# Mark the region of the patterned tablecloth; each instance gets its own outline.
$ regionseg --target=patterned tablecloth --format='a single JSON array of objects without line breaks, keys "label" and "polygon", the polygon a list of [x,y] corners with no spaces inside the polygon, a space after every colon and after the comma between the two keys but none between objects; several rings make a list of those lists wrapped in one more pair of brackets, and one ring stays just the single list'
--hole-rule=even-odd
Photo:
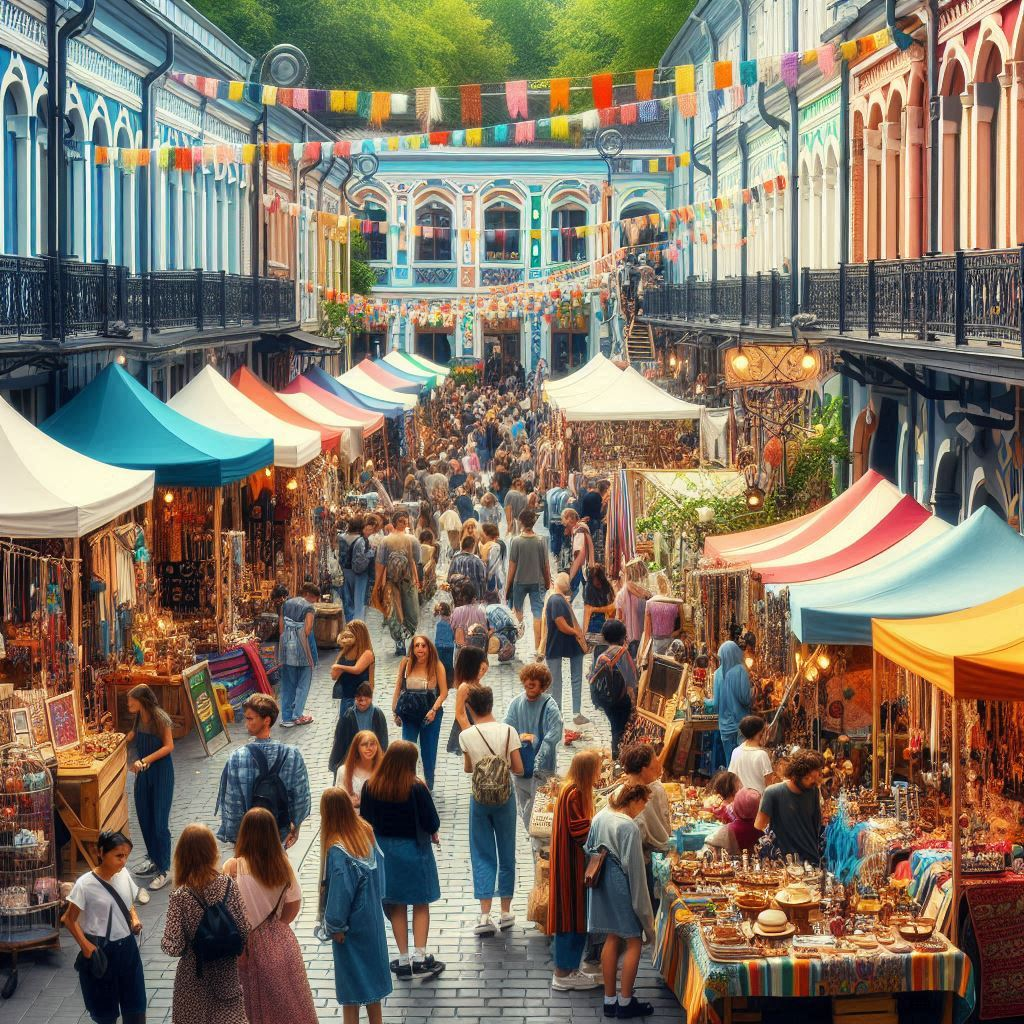
[{"label": "patterned tablecloth", "polygon": [[784,997],[845,996],[878,993],[941,991],[956,994],[954,1020],[959,1024],[970,1015],[976,998],[970,960],[955,947],[942,954],[880,954],[862,958],[853,955],[815,960],[797,960],[788,956],[720,964],[709,959],[696,922],[670,885],[660,903],[653,961],[687,1013],[686,1021],[700,1021],[706,1004],[710,1008],[712,1019],[719,1020],[714,1004],[727,997]]}]

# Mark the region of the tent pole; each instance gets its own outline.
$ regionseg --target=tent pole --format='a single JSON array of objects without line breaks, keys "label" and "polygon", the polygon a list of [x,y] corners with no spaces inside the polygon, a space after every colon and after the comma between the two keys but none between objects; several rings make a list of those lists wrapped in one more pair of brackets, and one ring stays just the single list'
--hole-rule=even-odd
[{"label": "tent pole", "polygon": [[215,569],[215,620],[218,651],[222,652],[224,648],[223,621],[222,536],[222,521],[223,487],[214,487],[213,519],[214,523],[214,541],[215,549],[214,553]]},{"label": "tent pole", "polygon": [[951,699],[951,745],[952,749],[950,754],[952,797],[952,861],[953,865],[952,878],[952,897],[949,936],[952,943],[956,946],[958,935],[958,912],[961,889],[961,829],[960,825],[961,805],[959,713],[957,700],[954,695]]},{"label": "tent pole", "polygon": [[881,725],[878,670],[878,654],[876,649],[872,648],[872,785],[876,792],[881,792],[880,762],[882,757],[879,745],[881,734]]},{"label": "tent pole", "polygon": [[81,545],[79,537],[74,537],[72,551],[72,610],[71,631],[72,649],[74,657],[73,682],[79,708],[82,709],[81,678],[81,663],[82,659],[81,642],[81,622],[82,610],[81,587]]}]

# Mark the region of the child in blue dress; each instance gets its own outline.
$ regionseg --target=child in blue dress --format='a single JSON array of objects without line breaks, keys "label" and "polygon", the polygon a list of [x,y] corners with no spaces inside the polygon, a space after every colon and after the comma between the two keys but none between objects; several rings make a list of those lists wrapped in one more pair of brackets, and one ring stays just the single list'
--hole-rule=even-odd
[{"label": "child in blue dress", "polygon": [[382,899],[384,891],[384,858],[375,841],[373,828],[358,815],[347,792],[337,786],[324,790],[321,799],[322,854],[325,861],[326,902],[323,919],[325,930],[333,937],[336,997],[343,1010],[344,1024],[358,1024],[360,1006],[366,1006],[369,1024],[382,1024],[381,1002],[392,990]]}]

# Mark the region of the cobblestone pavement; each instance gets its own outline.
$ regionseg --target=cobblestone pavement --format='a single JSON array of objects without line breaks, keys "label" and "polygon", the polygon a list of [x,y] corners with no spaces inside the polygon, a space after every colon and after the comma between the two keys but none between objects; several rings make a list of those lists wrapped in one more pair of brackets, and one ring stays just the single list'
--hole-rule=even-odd
[{"label": "cobblestone pavement", "polygon": [[[451,696],[445,710],[434,795],[441,819],[441,847],[437,854],[442,900],[433,905],[428,949],[449,967],[433,982],[399,983],[383,1009],[386,1021],[462,1020],[479,1023],[536,1024],[547,1021],[595,1021],[602,1018],[601,990],[559,994],[550,990],[552,966],[548,940],[525,920],[527,895],[533,883],[533,866],[528,839],[520,828],[517,856],[516,926],[499,937],[480,939],[471,933],[477,906],[472,896],[468,835],[469,779],[462,771],[461,758],[444,752],[454,704]],[[291,854],[307,899],[296,926],[320,1020],[340,1019],[341,1010],[335,1001],[332,950],[314,939],[319,862],[319,794],[330,782],[327,764],[337,712],[328,673],[334,652],[324,651],[306,708],[316,719],[313,725],[285,731],[275,727],[275,737],[300,746],[309,770],[314,808]],[[60,954],[29,954],[20,959],[20,983],[13,998],[0,1004],[2,1024],[70,1024],[88,1021],[72,964],[77,947],[64,932]],[[229,750],[206,759],[195,735],[188,736],[175,750],[176,788],[170,825],[175,838],[187,823],[201,820],[216,828],[213,811],[221,768]],[[170,884],[139,910],[144,926],[142,948],[149,998],[148,1022],[170,1021],[175,962],[159,950]],[[495,656],[486,680],[494,689],[497,718],[518,690],[518,668],[533,652],[529,624],[516,661],[499,667]],[[682,1019],[680,1006],[645,957],[636,994],[655,1004],[654,1024]],[[390,638],[382,630],[378,613],[370,612],[377,662],[378,704],[389,710],[397,667]],[[609,743],[606,718],[593,710],[584,692],[584,712],[593,719],[581,746]],[[559,755],[559,770],[565,770],[574,750],[562,746]],[[567,685],[563,715],[572,719]],[[145,852],[139,844],[131,862],[140,863]],[[236,741],[245,738],[240,723],[232,732]],[[432,619],[427,615],[422,624],[432,636]],[[138,836],[132,800],[132,835]],[[400,734],[388,717],[393,739]]]}]

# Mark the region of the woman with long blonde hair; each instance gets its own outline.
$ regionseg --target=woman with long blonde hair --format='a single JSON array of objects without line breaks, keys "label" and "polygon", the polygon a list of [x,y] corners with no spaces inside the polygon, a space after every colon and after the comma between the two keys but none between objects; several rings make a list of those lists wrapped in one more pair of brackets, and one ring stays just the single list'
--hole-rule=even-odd
[{"label": "woman with long blonde hair", "polygon": [[473,554],[478,554],[481,537],[480,522],[475,518],[469,518],[463,521],[460,533],[459,542],[459,550],[464,550],[461,545],[463,540],[468,536],[473,538],[475,542],[475,546],[472,551]]},{"label": "woman with long blonde hair", "polygon": [[[193,823],[185,827],[176,843],[173,859],[174,889],[170,894],[161,949],[167,956],[179,958],[175,976],[172,1005],[172,1024],[247,1024],[246,1006],[239,980],[238,960],[243,951],[249,928],[242,897],[237,883],[219,870],[220,851],[214,833],[205,824]],[[193,941],[207,906],[224,903],[238,933],[238,953],[200,963]],[[216,1000],[209,997],[216,992]]]},{"label": "woman with long blonde hair", "polygon": [[374,685],[375,656],[368,628],[363,620],[356,619],[347,623],[337,638],[339,652],[335,663],[331,669],[331,677],[334,682],[332,697],[340,700],[339,719],[344,718],[346,712],[354,706],[356,690],[363,681]]},{"label": "woman with long blonde hair", "polygon": [[349,748],[345,761],[338,774],[338,784],[347,792],[356,808],[359,806],[361,790],[366,782],[378,768],[383,758],[383,751],[375,733],[370,730],[362,730],[356,734]]},{"label": "woman with long blonde hair", "polygon": [[600,751],[591,749],[579,752],[574,756],[561,789],[554,813],[550,853],[550,893],[547,924],[549,933],[554,935],[554,975],[551,988],[560,991],[595,988],[600,984],[599,980],[581,971],[580,966],[587,938],[584,842],[589,832],[594,810],[594,792],[600,777],[602,761]]},{"label": "woman with long blonde hair", "polygon": [[382,1017],[380,1001],[392,992],[382,901],[383,897],[382,856],[376,844],[372,827],[357,814],[349,795],[344,789],[332,787],[323,791],[320,806],[326,901],[323,918],[325,928],[332,936],[337,1001],[342,1005],[345,1024],[357,1024],[360,1006],[366,1006],[370,1024],[380,1024]]},{"label": "woman with long blonde hair", "polygon": [[[426,952],[430,920],[429,904],[441,898],[436,862],[430,844],[437,844],[440,820],[427,785],[416,776],[417,748],[411,741],[399,740],[390,744],[373,776],[363,786],[360,799],[360,815],[372,826],[387,866],[382,897],[400,955],[395,967],[398,978],[429,977],[440,973],[446,966]],[[414,953],[409,952],[408,909],[412,905]]]},{"label": "woman with long blonde hair", "polygon": [[248,1024],[271,1024],[283,1018],[303,1024],[315,1024],[317,1017],[300,947],[290,925],[298,916],[301,905],[301,889],[280,840],[279,830],[273,815],[265,808],[252,808],[243,816],[235,846],[235,856],[224,863],[224,873],[235,880],[241,893],[249,930],[245,953],[238,961]]}]

